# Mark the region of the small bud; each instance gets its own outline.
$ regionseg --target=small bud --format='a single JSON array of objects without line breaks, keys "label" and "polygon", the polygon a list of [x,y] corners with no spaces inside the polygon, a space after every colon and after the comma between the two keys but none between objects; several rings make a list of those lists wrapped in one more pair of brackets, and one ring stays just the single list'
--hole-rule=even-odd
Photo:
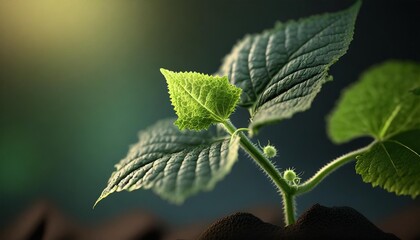
[{"label": "small bud", "polygon": [[271,145],[268,145],[263,148],[264,155],[268,158],[272,158],[276,156],[277,155],[277,151],[275,147]]},{"label": "small bud", "polygon": [[294,182],[294,181],[297,177],[296,173],[292,169],[288,169],[284,171],[283,176],[284,179],[290,182]]}]

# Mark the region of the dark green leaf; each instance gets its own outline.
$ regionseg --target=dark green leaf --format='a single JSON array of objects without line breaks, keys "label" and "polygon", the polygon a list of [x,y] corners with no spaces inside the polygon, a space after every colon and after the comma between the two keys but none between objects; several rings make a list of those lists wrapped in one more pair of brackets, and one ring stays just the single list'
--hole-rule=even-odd
[{"label": "dark green leaf", "polygon": [[297,112],[303,111],[309,108],[315,96],[320,90],[322,84],[332,79],[328,74],[329,67],[341,57],[347,50],[352,38],[355,21],[360,5],[360,1],[346,11],[315,16],[297,21],[292,21],[277,24],[274,29],[266,31],[260,34],[246,36],[243,40],[239,42],[225,59],[219,74],[226,75],[233,84],[243,89],[240,104],[250,108],[252,115],[251,126],[254,130],[266,124],[288,118]]},{"label": "dark green leaf", "polygon": [[106,187],[95,204],[112,193],[124,190],[132,191],[138,189],[151,189],[163,198],[175,203],[181,203],[188,197],[200,191],[207,191],[212,189],[231,169],[237,158],[238,141],[230,142],[230,137],[225,135],[220,135],[217,130],[211,132],[181,131],[173,124],[173,119],[160,121],[139,134],[139,142],[132,146],[127,156],[116,165],[116,170],[111,176]]}]

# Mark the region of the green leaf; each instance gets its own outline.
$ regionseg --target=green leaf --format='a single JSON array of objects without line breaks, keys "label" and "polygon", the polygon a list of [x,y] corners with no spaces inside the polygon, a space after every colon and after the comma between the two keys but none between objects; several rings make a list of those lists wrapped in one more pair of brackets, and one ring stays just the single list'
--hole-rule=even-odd
[{"label": "green leaf", "polygon": [[207,129],[211,124],[218,123],[222,123],[226,121],[234,110],[241,94],[241,89],[236,87],[230,83],[226,77],[211,76],[199,73],[191,72],[180,72],[178,73],[163,69],[161,71],[167,81],[170,97],[178,118],[175,123],[180,129],[200,130]]},{"label": "green leaf", "polygon": [[354,26],[357,14],[360,7],[360,1],[347,10],[335,13],[319,15],[300,20],[277,24],[273,29],[257,34],[247,36],[235,46],[230,54],[226,57],[222,66],[218,73],[222,75],[227,75],[231,83],[243,89],[240,101],[240,105],[248,107],[252,115],[251,127],[254,131],[264,125],[292,117],[295,113],[307,110],[316,95],[320,90],[322,84],[332,79],[328,74],[329,67],[345,54],[352,39]]},{"label": "green leaf", "polygon": [[398,195],[409,195],[414,198],[420,194],[420,130],[412,130],[390,137],[389,139],[381,141],[373,145],[369,151],[357,157],[356,172],[362,176],[364,182],[370,183],[374,186],[380,186],[390,192],[394,192]]},{"label": "green leaf", "polygon": [[412,129],[420,128],[420,98],[411,92],[412,90],[420,86],[420,64],[410,62],[394,61],[390,61],[373,68],[364,73],[359,81],[345,91],[329,119],[329,134],[332,140],[337,143],[342,143],[361,136],[371,136],[379,140],[386,139],[390,136]]},{"label": "green leaf", "polygon": [[420,192],[420,97],[412,92],[420,86],[420,64],[400,61],[390,61],[373,68],[364,73],[359,81],[345,91],[329,119],[328,133],[334,142],[341,143],[362,136],[369,136],[374,138],[375,142],[367,152],[357,157],[356,172],[360,174],[365,182],[370,182],[374,186],[379,186],[398,195],[410,195],[415,198]]},{"label": "green leaf", "polygon": [[162,120],[139,134],[139,141],[131,147],[126,157],[115,165],[116,169],[112,174],[108,182],[108,184],[95,204],[112,193],[124,190],[132,191],[139,189],[151,189],[160,196],[174,203],[181,203],[188,197],[200,191],[209,191],[230,171],[237,158],[239,144],[237,140],[230,142],[230,136],[222,135],[217,130],[196,132],[187,130],[181,131],[173,124],[173,119],[168,120]]}]

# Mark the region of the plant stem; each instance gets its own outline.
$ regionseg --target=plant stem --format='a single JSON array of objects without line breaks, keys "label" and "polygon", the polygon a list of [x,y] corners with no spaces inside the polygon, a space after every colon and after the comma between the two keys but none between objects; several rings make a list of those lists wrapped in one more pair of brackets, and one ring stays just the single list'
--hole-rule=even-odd
[{"label": "plant stem", "polygon": [[286,226],[295,223],[295,204],[294,195],[285,193],[282,194],[282,195],[284,207],[284,212],[285,222]]},{"label": "plant stem", "polygon": [[371,146],[371,143],[370,145],[348,153],[330,162],[319,170],[315,175],[302,184],[299,185],[297,191],[296,190],[296,195],[300,195],[302,194],[310,191],[318,185],[323,179],[336,170],[342,166],[354,160],[356,156],[361,154],[368,150]]},{"label": "plant stem", "polygon": [[268,175],[271,178],[280,191],[288,193],[292,193],[293,190],[286,181],[282,178],[280,173],[275,167],[270,160],[265,157],[261,150],[256,147],[246,135],[242,132],[238,132],[235,126],[228,120],[223,124],[231,135],[236,132],[240,139],[240,145],[257,163]]},{"label": "plant stem", "polygon": [[259,166],[271,179],[273,181],[280,192],[283,200],[285,222],[286,226],[295,223],[295,196],[300,195],[312,190],[314,188],[326,177],[333,172],[347,163],[354,160],[356,156],[366,152],[375,142],[367,146],[346,154],[332,161],[323,167],[312,177],[302,184],[296,186],[292,186],[283,178],[278,170],[268,158],[266,158],[262,151],[254,145],[248,137],[241,131],[246,129],[238,129],[228,120],[222,123],[228,132],[233,136],[235,134],[239,137],[241,146],[254,160]]},{"label": "plant stem", "polygon": [[265,157],[261,150],[254,145],[251,141],[244,133],[240,131],[228,120],[223,124],[229,133],[232,134],[236,133],[240,139],[240,144],[243,149],[251,156],[264,172],[269,176],[281,193],[283,199],[283,203],[285,210],[285,221],[286,225],[291,224],[295,222],[295,215],[294,217],[295,209],[294,195],[297,188],[292,187],[282,178],[281,174],[278,170],[269,159]]}]

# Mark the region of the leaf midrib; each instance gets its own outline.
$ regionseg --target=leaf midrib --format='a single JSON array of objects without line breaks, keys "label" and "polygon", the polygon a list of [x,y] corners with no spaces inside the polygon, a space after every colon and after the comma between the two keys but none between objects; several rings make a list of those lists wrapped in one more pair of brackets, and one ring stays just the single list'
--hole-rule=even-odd
[{"label": "leaf midrib", "polygon": [[379,139],[382,140],[382,139],[385,135],[387,132],[387,131],[391,125],[393,121],[396,117],[401,109],[401,104],[398,104],[393,110],[390,115],[386,120],[382,128],[379,133]]},{"label": "leaf midrib", "polygon": [[206,110],[212,115],[215,119],[216,120],[220,122],[224,122],[225,120],[216,114],[210,109],[199,101],[196,97],[192,95],[192,93],[187,90],[183,85],[176,81],[173,82],[175,83],[179,86],[194,100]]},{"label": "leaf midrib", "polygon": [[[288,57],[284,64],[280,67],[278,71],[272,76],[268,82],[264,87],[262,93],[264,93],[267,89],[269,87],[274,84],[273,83],[274,79],[284,68],[291,61],[299,57],[300,56],[293,56],[299,51],[313,39],[320,34],[341,20],[342,19],[338,19],[338,20],[332,22],[310,37],[300,46],[295,50],[291,53],[288,53]],[[257,98],[253,104],[252,108],[255,115],[255,109],[265,104],[267,101],[263,102],[265,103],[260,103],[261,99],[264,94],[260,94]],[[284,75],[279,81],[279,82],[285,79]],[[286,77],[289,75],[287,73]]]}]

